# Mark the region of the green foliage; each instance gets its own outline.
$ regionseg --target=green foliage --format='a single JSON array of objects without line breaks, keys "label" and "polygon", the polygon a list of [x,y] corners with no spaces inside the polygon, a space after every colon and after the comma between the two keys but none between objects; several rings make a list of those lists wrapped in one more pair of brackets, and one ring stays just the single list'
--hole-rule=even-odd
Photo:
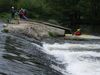
[{"label": "green foliage", "polygon": [[2,32],[8,33],[10,31],[8,29],[4,28]]},{"label": "green foliage", "polygon": [[53,19],[57,21],[62,24],[66,24],[65,25],[69,23],[71,24],[73,22],[74,24],[74,21],[84,20],[95,22],[99,20],[100,18],[100,0],[0,0],[0,11],[6,11],[6,12],[10,11],[11,6],[16,6],[14,7],[18,9],[23,8],[25,8],[27,10],[28,16],[28,17],[38,19],[42,19],[46,20]]},{"label": "green foliage", "polygon": [[48,35],[51,37],[56,37],[58,35],[56,33],[52,32],[48,32]]},{"label": "green foliage", "polygon": [[0,12],[9,12],[9,10],[12,4],[12,2],[11,4],[12,0],[0,0]]},{"label": "green foliage", "polygon": [[4,12],[0,13],[0,19],[1,19],[5,22],[7,22],[10,18],[11,17],[10,13],[7,13]]}]

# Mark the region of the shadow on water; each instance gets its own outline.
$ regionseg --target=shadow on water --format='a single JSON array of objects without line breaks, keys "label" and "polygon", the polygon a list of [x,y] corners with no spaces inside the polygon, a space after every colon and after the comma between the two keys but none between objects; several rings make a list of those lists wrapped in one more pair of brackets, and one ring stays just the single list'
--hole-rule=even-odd
[{"label": "shadow on water", "polygon": [[[21,38],[13,36],[7,36],[5,39],[4,50],[2,55],[2,59],[0,59],[0,64],[3,64],[0,67],[0,75],[61,75],[63,74],[58,71],[52,68],[51,65],[60,66],[58,67],[64,68],[63,65],[61,65],[57,63],[56,62],[55,58],[49,55],[48,55],[41,51],[42,50],[42,46],[41,48],[40,46],[36,44]],[[2,37],[1,41],[3,39]]]}]

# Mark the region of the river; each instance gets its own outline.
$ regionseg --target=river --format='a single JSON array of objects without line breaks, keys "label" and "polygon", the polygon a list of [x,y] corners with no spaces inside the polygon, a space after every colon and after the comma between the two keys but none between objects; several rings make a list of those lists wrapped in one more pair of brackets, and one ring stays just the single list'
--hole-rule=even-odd
[{"label": "river", "polygon": [[[39,44],[34,41],[30,41],[24,38],[16,36],[13,35],[0,32],[0,75],[100,75],[100,40],[98,39],[93,40],[75,41],[59,39],[58,40],[52,39],[50,39],[46,41],[41,42],[39,42],[43,44],[41,45]],[[3,23],[0,23],[0,29],[1,31],[3,27]]]}]

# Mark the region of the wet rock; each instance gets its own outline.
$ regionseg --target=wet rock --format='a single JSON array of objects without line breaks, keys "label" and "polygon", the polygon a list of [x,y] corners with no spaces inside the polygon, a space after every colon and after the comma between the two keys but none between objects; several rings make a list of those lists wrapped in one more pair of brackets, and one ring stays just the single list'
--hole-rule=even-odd
[{"label": "wet rock", "polygon": [[14,34],[17,33],[22,34],[31,38],[35,38],[36,39],[41,40],[41,38],[47,37],[51,37],[50,34],[51,32],[54,36],[57,35],[64,35],[64,30],[49,26],[46,25],[41,23],[34,22],[24,21],[20,21],[20,24],[8,24],[8,26],[6,27],[10,32]]}]

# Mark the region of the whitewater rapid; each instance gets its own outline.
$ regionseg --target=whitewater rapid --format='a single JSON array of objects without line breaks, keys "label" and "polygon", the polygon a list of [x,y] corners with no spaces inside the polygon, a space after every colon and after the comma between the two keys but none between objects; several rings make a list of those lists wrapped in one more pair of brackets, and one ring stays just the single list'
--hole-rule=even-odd
[{"label": "whitewater rapid", "polygon": [[73,42],[69,43],[67,42],[62,44],[56,43],[52,44],[46,43],[43,44],[44,52],[55,57],[58,63],[62,64],[66,67],[65,68],[61,68],[57,66],[53,65],[51,65],[51,67],[61,72],[65,75],[100,75],[100,45],[99,41],[94,43],[95,42],[89,43],[80,43],[80,41],[77,41],[77,43],[71,43]]}]

